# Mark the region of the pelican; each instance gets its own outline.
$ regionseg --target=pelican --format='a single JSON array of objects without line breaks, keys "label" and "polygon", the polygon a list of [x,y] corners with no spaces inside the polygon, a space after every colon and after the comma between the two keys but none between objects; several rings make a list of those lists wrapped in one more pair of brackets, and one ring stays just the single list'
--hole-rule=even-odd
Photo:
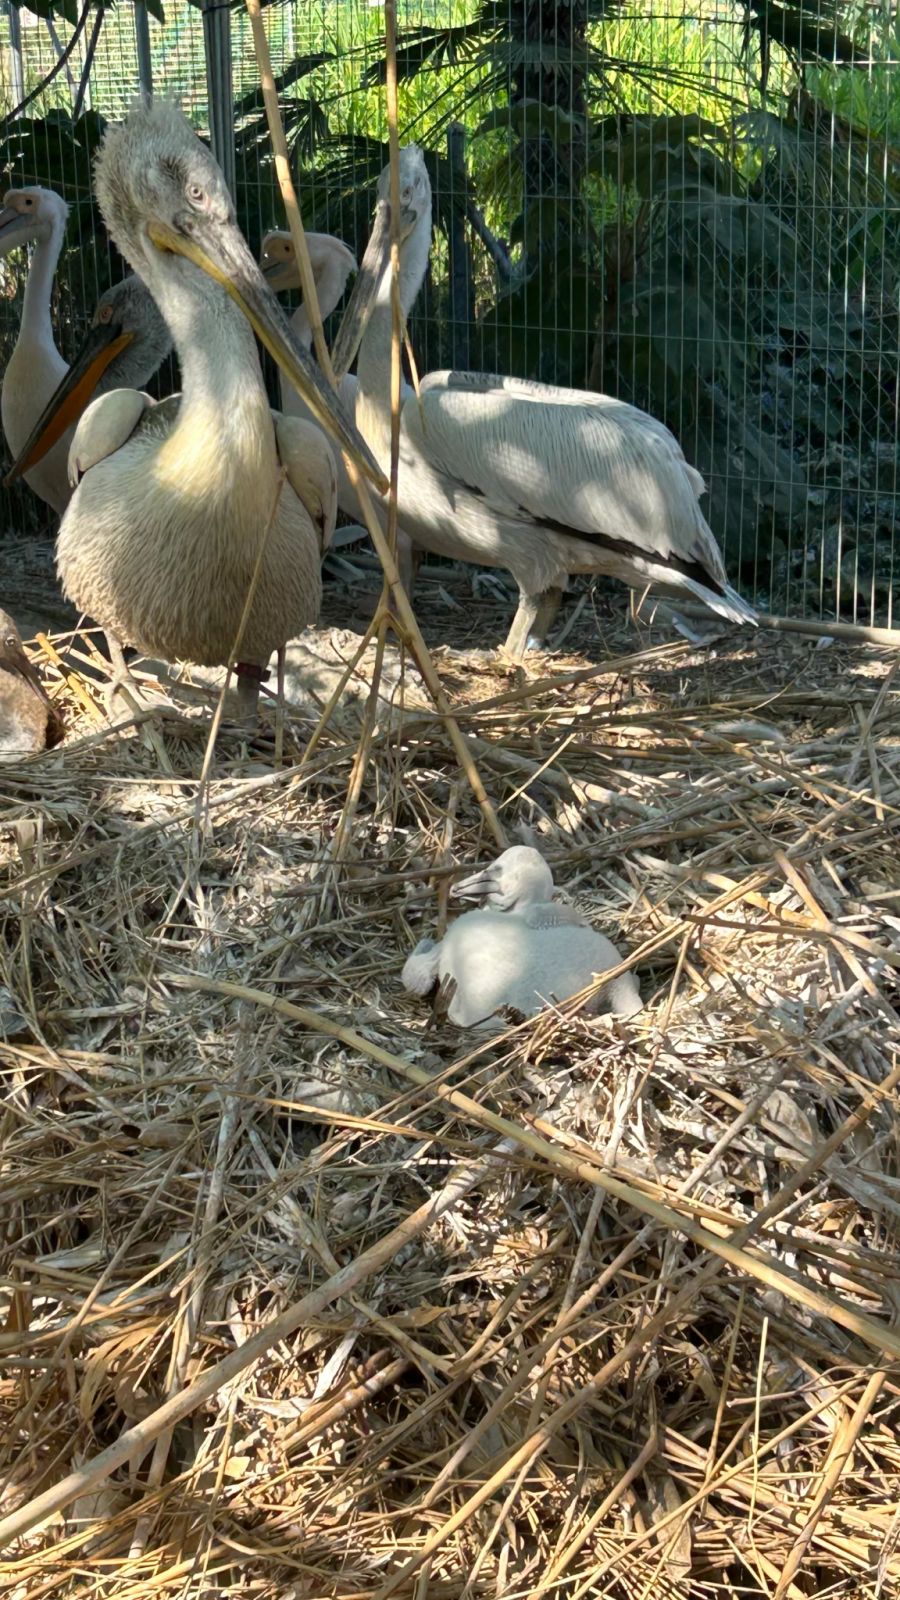
[{"label": "pelican", "polygon": [[7,612],[0,610],[0,761],[16,760],[24,755],[56,745],[64,735],[62,722],[25,651],[16,624]]},{"label": "pelican", "polygon": [[[306,238],[322,319],[326,319],[340,302],[351,274],[357,271],[356,257],[345,244],[334,236],[307,231]],[[260,257],[261,269],[275,293],[302,288],[291,234],[285,230],[271,230],[263,239]],[[358,526],[345,532],[356,538],[367,536],[363,514],[358,497],[342,460],[336,460],[338,504],[341,512]],[[410,594],[422,553],[414,548],[402,529],[398,529],[398,561],[403,582]],[[291,316],[291,326],[307,351],[312,349],[312,329],[306,309],[302,303]],[[297,392],[281,378],[282,409],[289,415],[304,417],[309,414]],[[340,376],[339,391],[343,403],[351,417],[356,414],[357,378],[348,372]],[[372,497],[376,512],[380,512],[382,523],[386,523],[386,510],[377,498]],[[402,381],[401,399],[412,393],[411,387]]]},{"label": "pelican", "polygon": [[[335,466],[326,438],[315,424],[270,412],[252,330],[305,395],[311,411],[383,493],[386,482],[361,438],[297,341],[237,227],[230,196],[219,168],[177,107],[162,100],[136,103],[123,123],[108,130],[94,168],[97,199],[112,240],[152,293],[173,336],[184,384],[179,403],[156,405],[132,388],[112,391],[91,402],[78,425],[70,452],[70,471],[78,483],[58,532],[57,565],[67,597],[105,627],[116,667],[124,673],[123,640],[149,655],[213,666],[236,664],[243,711],[252,712],[270,655],[317,616],[321,591],[320,560],[335,523]],[[255,577],[257,586],[245,618],[246,600]]]},{"label": "pelican", "polygon": [[[31,242],[35,244],[25,289],[21,323],[16,343],[4,375],[0,403],[4,435],[13,454],[17,456],[35,421],[68,369],[54,342],[50,311],[52,286],[65,231],[68,206],[54,191],[33,187],[6,191],[0,216],[0,256]],[[59,513],[69,498],[66,465],[68,442],[57,447],[27,478],[30,487]]]},{"label": "pelican", "polygon": [[[641,589],[649,585],[701,601],[711,610],[734,622],[755,622],[755,613],[728,583],[719,549],[697,503],[706,486],[668,429],[645,412],[606,396],[481,373],[435,372],[402,402],[398,505],[399,521],[417,546],[445,556],[508,569],[519,587],[519,605],[505,645],[514,656],[544,641],[571,573],[605,573]],[[333,352],[335,371],[347,371],[358,347],[356,422],[380,463],[389,463],[391,308],[389,168],[380,177],[372,232]],[[400,302],[404,318],[413,306],[427,269],[431,235],[431,189],[421,149],[409,144],[400,155]]]},{"label": "pelican", "polygon": [[[305,234],[322,320],[327,319],[343,297],[349,277],[357,270],[356,258],[348,247],[334,236],[309,231]],[[285,230],[272,230],[263,237],[260,256],[260,266],[266,280],[275,293],[299,289],[301,281],[290,233]],[[360,522],[364,521],[358,499],[342,460],[336,459],[339,504],[341,511]],[[281,410],[288,416],[309,419],[310,410],[289,380],[280,375]],[[312,328],[306,307],[302,304],[291,314],[290,323],[296,337],[308,353],[312,348]],[[350,416],[354,415],[357,383],[355,376],[344,374],[338,386],[341,400]]]},{"label": "pelican", "polygon": [[[407,959],[400,979],[408,992],[424,997],[438,982],[450,992],[448,1019],[460,1027],[493,1027],[506,1011],[530,1018],[552,999],[561,1002],[589,986],[596,977],[620,964],[620,955],[610,941],[595,931],[573,907],[555,901],[552,871],[536,849],[516,845],[503,852],[490,866],[471,875],[450,889],[452,897],[484,901],[483,909],[467,912],[453,922],[440,943],[424,938]],[[638,986],[630,971],[614,979],[590,1001],[589,1012],[611,1011],[618,1016],[631,1017],[643,1007]]]},{"label": "pelican", "polygon": [[[128,275],[100,296],[88,333],[70,368],[63,363],[63,376],[19,449],[14,465],[4,480],[7,485],[22,475],[32,486],[36,468],[62,450],[68,458],[76,426],[89,399],[96,394],[147,382],[171,351],[173,338],[150,292],[137,275]],[[73,490],[66,470],[66,504]]]},{"label": "pelican", "polygon": [[[55,345],[50,314],[52,286],[65,231],[68,206],[54,191],[33,187],[7,191],[0,214],[0,256],[31,242],[35,247],[25,289],[22,318],[17,340],[3,379],[0,409],[7,444],[32,490],[60,514],[71,496],[66,460],[71,439],[69,425],[78,415],[78,393],[73,391],[71,410],[62,414],[57,434],[47,440],[39,462],[28,459],[26,447],[36,422],[68,373],[67,364]],[[99,300],[93,327],[111,330],[95,383],[103,375],[103,386],[146,382],[171,347],[169,334],[152,300],[139,280],[129,279],[107,291]],[[104,347],[98,342],[94,350],[98,360]]]}]

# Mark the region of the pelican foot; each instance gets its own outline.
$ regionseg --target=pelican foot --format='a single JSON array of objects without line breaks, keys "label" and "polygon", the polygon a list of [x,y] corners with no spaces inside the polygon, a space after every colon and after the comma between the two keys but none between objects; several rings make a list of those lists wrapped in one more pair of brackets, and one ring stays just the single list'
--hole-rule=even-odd
[{"label": "pelican foot", "polygon": [[147,709],[148,703],[139,686],[123,661],[122,670],[116,670],[104,692],[104,701],[107,717],[112,722],[118,722],[133,717],[136,713]]}]

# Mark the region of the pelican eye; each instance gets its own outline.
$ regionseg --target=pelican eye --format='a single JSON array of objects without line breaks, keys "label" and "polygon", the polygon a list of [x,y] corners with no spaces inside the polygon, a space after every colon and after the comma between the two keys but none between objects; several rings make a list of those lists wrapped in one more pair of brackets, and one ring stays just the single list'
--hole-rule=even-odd
[{"label": "pelican eye", "polygon": [[187,196],[193,205],[198,206],[204,205],[207,200],[206,192],[202,186],[198,184],[192,183],[187,185]]}]

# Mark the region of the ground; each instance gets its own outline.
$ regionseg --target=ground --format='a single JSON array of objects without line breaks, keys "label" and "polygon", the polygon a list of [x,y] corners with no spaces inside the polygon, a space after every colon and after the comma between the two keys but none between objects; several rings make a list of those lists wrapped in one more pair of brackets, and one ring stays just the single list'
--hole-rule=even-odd
[{"label": "ground", "polygon": [[[419,606],[426,638],[506,837],[539,844],[565,893],[635,962],[646,1009],[626,1024],[557,1007],[498,1044],[453,1031],[398,983],[405,954],[440,918],[451,865],[485,860],[497,849],[440,720],[392,647],[366,761],[359,755],[371,660],[310,752],[317,713],[372,606],[375,584],[329,582],[321,627],[295,662],[322,661],[314,693],[288,714],[281,767],[271,742],[228,730],[209,755],[209,705],[180,685],[134,729],[109,730],[84,640],[57,666],[35,655],[71,721],[63,747],[3,773],[4,930],[0,953],[7,1104],[3,1115],[2,1440],[6,1550],[5,1590],[16,1595],[367,1597],[890,1595],[900,1579],[896,1093],[900,762],[893,654],[839,643],[728,629],[704,650],[653,624],[634,631],[620,594],[578,591],[562,651],[519,669],[486,650],[504,635],[511,607],[450,569],[425,576]],[[25,1508],[75,1470],[79,1483],[30,1515]],[[30,614],[51,623],[45,595]]]}]

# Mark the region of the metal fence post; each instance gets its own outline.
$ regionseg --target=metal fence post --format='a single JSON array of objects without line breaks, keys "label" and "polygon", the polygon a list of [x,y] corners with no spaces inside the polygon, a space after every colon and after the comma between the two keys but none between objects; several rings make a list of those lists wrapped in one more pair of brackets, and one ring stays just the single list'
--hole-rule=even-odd
[{"label": "metal fence post", "polygon": [[236,176],[236,163],[233,118],[233,101],[230,11],[220,0],[202,0],[202,4],[210,136],[213,153],[221,168],[233,198],[235,194]]},{"label": "metal fence post", "polygon": [[451,218],[449,228],[450,311],[451,333],[451,362],[456,369],[465,370],[469,365],[470,326],[474,318],[474,297],[471,253],[467,244],[465,202],[466,196],[465,129],[460,123],[453,123],[448,130],[447,141],[451,188]]},{"label": "metal fence post", "polygon": [[10,82],[13,106],[20,105],[25,95],[20,19],[17,5],[8,0],[7,11],[9,22],[10,46]]},{"label": "metal fence post", "polygon": [[134,15],[139,85],[141,90],[149,95],[153,93],[152,57],[148,14],[146,0],[134,0]]}]

